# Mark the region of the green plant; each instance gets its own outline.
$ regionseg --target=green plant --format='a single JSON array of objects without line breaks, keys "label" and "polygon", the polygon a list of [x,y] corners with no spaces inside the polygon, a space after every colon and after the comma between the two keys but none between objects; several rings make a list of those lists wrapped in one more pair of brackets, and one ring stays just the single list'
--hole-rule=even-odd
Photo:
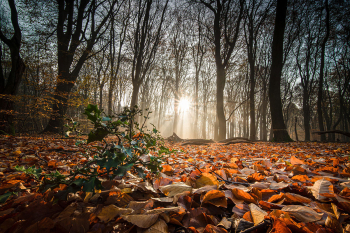
[{"label": "green plant", "polygon": [[[79,139],[75,142],[77,146],[84,148],[85,153],[81,154],[86,158],[87,163],[75,166],[68,176],[64,175],[57,171],[52,173],[41,176],[41,170],[31,167],[26,169],[23,167],[17,167],[17,169],[25,172],[36,179],[41,179],[39,189],[41,192],[58,187],[61,183],[67,185],[67,189],[59,191],[56,195],[59,199],[65,199],[68,193],[74,193],[81,190],[88,192],[92,192],[97,189],[102,189],[99,177],[112,179],[118,176],[123,176],[133,168],[141,177],[145,177],[146,173],[158,172],[161,168],[163,154],[175,153],[174,149],[171,151],[164,146],[163,140],[155,127],[151,130],[145,129],[145,123],[148,117],[151,112],[148,112],[141,127],[135,120],[137,116],[141,116],[142,112],[136,106],[132,109],[125,108],[123,112],[114,116],[108,116],[95,105],[88,105],[84,113],[93,125],[94,127],[84,140]],[[84,135],[79,129],[79,123],[72,120],[70,125],[65,125],[68,129],[66,133],[67,138],[72,133],[76,133],[77,137]],[[115,140],[106,140],[107,135],[113,135]],[[158,152],[158,156],[154,156],[150,155],[150,151]]]}]

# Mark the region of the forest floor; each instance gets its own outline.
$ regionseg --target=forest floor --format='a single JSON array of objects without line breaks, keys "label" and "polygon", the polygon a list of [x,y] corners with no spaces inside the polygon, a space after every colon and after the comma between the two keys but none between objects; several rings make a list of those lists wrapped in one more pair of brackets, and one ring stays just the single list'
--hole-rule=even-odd
[{"label": "forest floor", "polygon": [[107,180],[101,178],[103,189],[90,194],[82,191],[69,194],[66,201],[55,201],[53,194],[65,186],[42,193],[35,192],[37,184],[28,174],[14,170],[15,165],[41,167],[46,174],[57,170],[66,175],[74,166],[85,162],[80,154],[83,150],[75,146],[75,140],[50,137],[14,137],[0,136],[0,145],[0,232],[94,232],[98,233],[109,232],[241,232],[340,232],[350,232],[350,143],[307,143],[303,142],[283,143],[258,142],[254,143],[239,143],[231,145],[213,144],[200,146],[173,144],[167,146],[180,151],[167,157],[161,173],[157,176],[141,179],[131,171],[123,179]]}]

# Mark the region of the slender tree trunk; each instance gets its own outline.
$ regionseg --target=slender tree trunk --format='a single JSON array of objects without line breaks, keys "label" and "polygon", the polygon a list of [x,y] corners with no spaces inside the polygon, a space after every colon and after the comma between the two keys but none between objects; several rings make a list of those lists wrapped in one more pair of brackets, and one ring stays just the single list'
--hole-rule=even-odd
[{"label": "slender tree trunk", "polygon": [[295,131],[296,141],[299,141],[298,137],[297,128],[297,117],[295,116],[294,130]]},{"label": "slender tree trunk", "polygon": [[250,138],[251,140],[255,140],[256,139],[255,120],[255,76],[254,78],[255,72],[254,67],[254,63],[252,60],[250,63],[250,102],[249,100],[250,106]]},{"label": "slender tree trunk", "polygon": [[262,112],[262,120],[261,118],[262,126],[261,128],[262,134],[261,140],[266,141],[267,141],[267,94],[266,83],[264,83],[263,89]]},{"label": "slender tree trunk", "polygon": [[282,108],[280,88],[281,79],[283,64],[283,46],[285,26],[287,6],[287,0],[277,0],[276,14],[275,23],[275,27],[273,36],[272,49],[272,57],[271,72],[269,86],[269,95],[271,116],[272,122],[272,126],[273,136],[275,141],[291,141],[284,122]]},{"label": "slender tree trunk", "polygon": [[133,81],[133,86],[132,97],[130,107],[135,107],[133,106],[137,105],[138,97],[139,93],[140,83],[136,81],[134,83]]},{"label": "slender tree trunk", "polygon": [[[325,49],[327,41],[329,37],[330,28],[329,23],[329,15],[328,0],[325,0],[326,16],[326,35],[322,43],[321,48],[321,62],[320,66],[319,85],[318,90],[317,109],[319,127],[320,131],[324,131],[324,126],[323,122],[322,109],[323,89],[324,75],[324,67],[325,53]],[[326,135],[322,134],[321,137],[321,141],[325,141],[326,139]]]},{"label": "slender tree trunk", "polygon": [[310,109],[308,101],[309,101],[309,96],[307,92],[307,89],[304,89],[303,100],[303,111],[304,121],[305,139],[303,140],[308,141],[310,141]]},{"label": "slender tree trunk", "polygon": [[205,140],[206,138],[206,131],[207,115],[207,107],[205,103],[203,105],[203,113],[202,128],[202,136]]},{"label": "slender tree trunk", "polygon": [[221,66],[223,65],[218,65],[220,66],[217,66],[217,103],[216,107],[217,117],[217,121],[218,131],[216,140],[221,140],[226,139],[226,122],[224,110],[224,97],[225,77],[225,71],[224,67]]}]

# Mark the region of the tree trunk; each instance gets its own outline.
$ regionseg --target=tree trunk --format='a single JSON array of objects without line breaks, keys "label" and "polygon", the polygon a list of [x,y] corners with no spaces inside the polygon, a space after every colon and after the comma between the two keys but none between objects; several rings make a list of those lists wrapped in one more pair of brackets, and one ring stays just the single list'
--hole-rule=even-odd
[{"label": "tree trunk", "polygon": [[218,131],[216,141],[217,139],[217,141],[226,139],[226,121],[224,111],[224,97],[225,77],[225,71],[224,67],[220,66],[217,65],[217,104],[216,108],[217,114],[217,121]]},{"label": "tree trunk", "polygon": [[138,97],[139,93],[140,83],[138,82],[133,82],[133,86],[132,97],[130,107],[133,108],[136,104],[137,106]]},{"label": "tree trunk", "polygon": [[305,139],[303,140],[308,141],[310,141],[310,109],[308,101],[309,101],[309,96],[307,92],[307,89],[304,89],[303,100],[303,113],[304,121]]},{"label": "tree trunk", "polygon": [[25,64],[20,56],[21,38],[21,31],[18,22],[18,15],[15,4],[14,0],[9,0],[8,2],[11,12],[11,21],[14,31],[13,35],[11,39],[6,38],[3,34],[0,27],[0,40],[6,44],[10,48],[11,58],[11,69],[6,83],[2,68],[1,59],[2,52],[0,46],[0,111],[0,129],[4,131],[8,131],[8,127],[13,128],[13,117],[12,113],[14,109],[14,103],[11,97],[16,95],[19,86],[22,79],[22,76],[25,70]]},{"label": "tree trunk", "polygon": [[278,142],[285,141],[291,141],[290,137],[286,129],[283,117],[281,98],[280,89],[281,78],[283,65],[283,46],[285,26],[287,5],[287,0],[277,0],[276,16],[275,21],[275,27],[273,36],[272,49],[272,59],[270,79],[269,86],[269,93],[270,107],[272,123],[272,127],[274,140]]},{"label": "tree trunk", "polygon": [[297,117],[295,116],[294,130],[295,131],[296,141],[299,141],[298,137],[297,128]]},{"label": "tree trunk", "polygon": [[[329,15],[328,0],[325,0],[326,18],[326,35],[322,43],[321,48],[321,62],[320,66],[319,85],[318,90],[317,109],[319,127],[320,131],[324,131],[324,126],[323,122],[322,109],[323,90],[324,74],[324,67],[325,53],[325,49],[327,41],[329,37],[330,30],[329,23]],[[321,137],[321,141],[325,141],[326,139],[326,135],[322,134]]]},{"label": "tree trunk", "polygon": [[267,104],[266,91],[267,93],[266,86],[268,84],[264,83],[263,90],[262,108],[262,120],[261,118],[262,125],[261,129],[262,133],[262,137],[261,140],[266,141],[267,141],[267,108]]},{"label": "tree trunk", "polygon": [[206,120],[207,116],[207,107],[205,103],[203,105],[204,110],[203,108],[203,112],[202,127],[202,136],[205,140],[206,138],[206,126],[207,118]]},{"label": "tree trunk", "polygon": [[[255,79],[254,74],[255,76],[254,67],[254,62],[252,61],[250,63],[250,102],[249,100],[250,106],[250,140],[254,140],[256,139],[255,120]],[[253,59],[249,59],[251,60]]]}]

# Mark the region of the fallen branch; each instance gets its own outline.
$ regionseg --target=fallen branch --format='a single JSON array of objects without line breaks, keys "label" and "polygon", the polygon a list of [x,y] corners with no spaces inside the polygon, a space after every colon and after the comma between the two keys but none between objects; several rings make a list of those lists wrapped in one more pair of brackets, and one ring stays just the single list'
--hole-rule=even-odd
[{"label": "fallen branch", "polygon": [[203,139],[186,139],[182,145],[208,145],[210,143],[215,143],[215,141],[214,141],[210,139],[211,140]]},{"label": "fallen branch", "polygon": [[316,131],[311,133],[314,134],[318,134],[318,135],[330,133],[336,133],[344,135],[348,137],[350,137],[350,133],[345,131],[337,130],[331,130],[327,131]]},{"label": "fallen branch", "polygon": [[[243,185],[248,187],[251,185],[248,183],[237,182],[226,180],[218,174],[212,171],[213,172],[209,172],[212,173],[213,175],[213,173],[219,178],[226,183],[229,183],[237,185]],[[195,168],[198,170],[202,175],[202,173],[198,167]]]},{"label": "fallen branch", "polygon": [[46,162],[44,163],[48,164],[48,161],[44,159],[39,156],[38,151],[35,151],[34,155],[40,160]]},{"label": "fallen branch", "polygon": [[240,139],[241,140],[250,140],[248,138],[240,137],[234,137],[226,139],[219,141],[217,142],[220,143],[225,143],[231,141]]},{"label": "fallen branch", "polygon": [[247,140],[238,140],[234,141],[230,141],[224,144],[227,145],[228,145],[240,143],[255,143],[253,141]]}]

